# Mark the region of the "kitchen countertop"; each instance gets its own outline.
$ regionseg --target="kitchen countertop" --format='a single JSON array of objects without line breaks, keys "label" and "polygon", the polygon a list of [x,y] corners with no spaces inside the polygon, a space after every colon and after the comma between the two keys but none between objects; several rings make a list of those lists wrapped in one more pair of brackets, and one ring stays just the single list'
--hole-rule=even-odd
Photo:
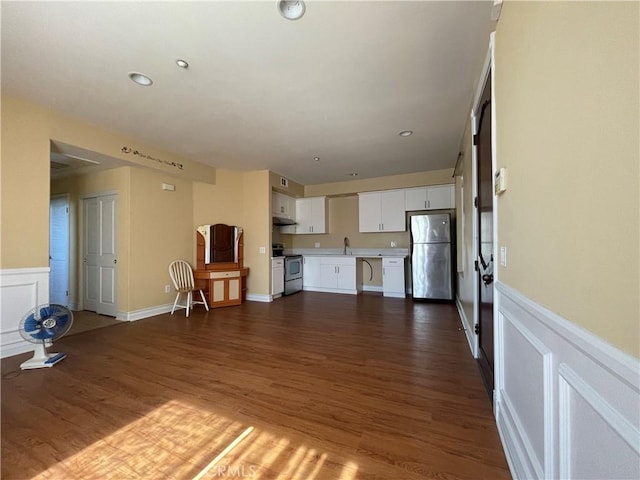
[{"label": "kitchen countertop", "polygon": [[409,255],[408,249],[404,248],[381,248],[377,249],[373,248],[347,248],[347,253],[345,256],[343,248],[310,248],[308,249],[285,249],[285,255],[321,256],[336,256],[343,257],[343,256],[359,258],[372,258],[395,257],[405,258]]}]

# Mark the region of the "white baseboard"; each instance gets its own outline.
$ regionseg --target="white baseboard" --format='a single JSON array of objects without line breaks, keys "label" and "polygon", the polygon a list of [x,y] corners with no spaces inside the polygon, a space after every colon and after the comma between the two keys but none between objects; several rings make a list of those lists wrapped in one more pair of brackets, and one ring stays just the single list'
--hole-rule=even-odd
[{"label": "white baseboard", "polygon": [[251,301],[268,303],[273,301],[273,299],[271,295],[259,294],[255,294],[247,293],[246,298],[247,301]]},{"label": "white baseboard", "polygon": [[477,359],[476,344],[476,335],[474,332],[474,327],[467,317],[462,304],[461,300],[456,295],[455,302],[467,340],[473,357]]},{"label": "white baseboard", "polygon": [[383,288],[382,286],[370,285],[363,285],[362,288],[363,291],[370,292],[383,292]]},{"label": "white baseboard", "polygon": [[508,286],[497,282],[494,308],[497,316],[495,328],[495,410],[498,427],[508,461],[514,478],[530,479],[553,478],[640,478],[640,412],[637,405],[640,392],[640,360],[621,351],[590,332],[550,311]]},{"label": "white baseboard", "polygon": [[350,290],[336,289],[320,287],[313,287],[307,286],[303,288],[306,291],[310,291],[327,293],[346,294],[357,295],[360,293],[357,289],[355,290]]},{"label": "white baseboard", "polygon": [[33,344],[23,339],[18,330],[20,322],[27,312],[39,305],[48,304],[49,300],[49,267],[36,268],[4,269],[0,270],[0,359],[33,350]]},{"label": "white baseboard", "polygon": [[162,314],[171,312],[174,304],[167,304],[126,312],[118,311],[116,318],[117,320],[126,321],[134,321],[143,319]]}]

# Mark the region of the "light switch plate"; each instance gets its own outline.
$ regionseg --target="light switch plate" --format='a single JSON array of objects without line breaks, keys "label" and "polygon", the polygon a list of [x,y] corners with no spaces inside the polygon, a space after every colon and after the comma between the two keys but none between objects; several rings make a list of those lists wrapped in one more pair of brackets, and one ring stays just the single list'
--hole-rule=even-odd
[{"label": "light switch plate", "polygon": [[500,264],[502,267],[506,267],[507,265],[507,247],[505,246],[501,246],[500,249]]},{"label": "light switch plate", "polygon": [[259,247],[259,253],[262,254],[266,253],[266,247]]},{"label": "light switch plate", "polygon": [[315,242],[315,248],[320,248],[320,242]]}]

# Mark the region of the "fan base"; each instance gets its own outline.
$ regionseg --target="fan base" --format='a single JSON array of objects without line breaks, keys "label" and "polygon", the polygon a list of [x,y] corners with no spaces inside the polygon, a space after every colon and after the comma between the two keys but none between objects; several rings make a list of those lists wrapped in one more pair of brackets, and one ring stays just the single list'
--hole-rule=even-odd
[{"label": "fan base", "polygon": [[40,368],[51,367],[62,360],[67,357],[66,353],[49,353],[51,354],[46,354],[45,358],[40,357],[36,358],[35,356],[28,360],[24,362],[20,365],[21,369],[35,369]]}]

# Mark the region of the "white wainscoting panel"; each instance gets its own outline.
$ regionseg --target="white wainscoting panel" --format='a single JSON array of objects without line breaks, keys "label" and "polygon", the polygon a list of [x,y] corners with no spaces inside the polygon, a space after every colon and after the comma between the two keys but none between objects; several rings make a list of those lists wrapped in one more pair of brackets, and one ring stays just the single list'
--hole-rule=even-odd
[{"label": "white wainscoting panel", "polygon": [[35,307],[49,302],[49,267],[41,268],[7,269],[0,270],[0,357],[3,358],[33,350],[33,345],[22,338],[18,330],[19,324],[22,318],[27,312]]},{"label": "white wainscoting panel", "polygon": [[495,370],[495,411],[498,427],[513,476],[520,479],[640,479],[640,360],[620,351],[596,336],[539,305],[508,286],[497,282],[495,308],[498,315],[495,331],[496,355]]}]

